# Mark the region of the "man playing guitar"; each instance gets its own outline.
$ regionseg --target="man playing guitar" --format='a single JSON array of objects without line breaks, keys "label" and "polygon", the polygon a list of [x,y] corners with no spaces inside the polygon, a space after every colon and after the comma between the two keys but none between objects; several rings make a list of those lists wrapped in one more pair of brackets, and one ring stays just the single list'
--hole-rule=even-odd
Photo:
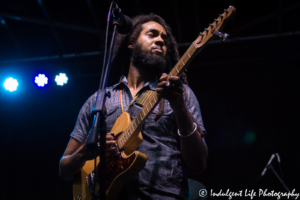
[{"label": "man playing guitar", "polygon": [[[119,83],[107,88],[111,95],[106,101],[107,116],[105,120],[107,129],[106,140],[107,145],[116,144],[113,135],[110,131],[116,120],[123,112],[128,112],[132,115],[136,114],[135,110],[143,106],[143,100],[147,99],[148,91],[155,91],[163,98],[146,120],[141,131],[144,140],[137,149],[148,156],[148,160],[144,168],[124,185],[122,192],[129,199],[188,199],[187,170],[192,173],[199,174],[206,168],[207,148],[204,138],[206,133],[203,124],[199,104],[190,87],[182,83],[181,78],[172,75],[167,82],[167,74],[179,59],[176,43],[169,27],[162,18],[154,14],[138,16],[132,19],[133,23],[133,30],[127,35],[118,35],[115,55],[112,61],[112,67],[111,74],[118,75],[123,75]],[[80,112],[69,142],[63,156],[60,161],[60,177],[65,180],[71,180],[81,169],[87,160],[94,159],[93,154],[85,147],[85,142],[93,121],[91,111],[97,94],[93,94],[84,104]],[[113,146],[108,150],[114,150]]]}]

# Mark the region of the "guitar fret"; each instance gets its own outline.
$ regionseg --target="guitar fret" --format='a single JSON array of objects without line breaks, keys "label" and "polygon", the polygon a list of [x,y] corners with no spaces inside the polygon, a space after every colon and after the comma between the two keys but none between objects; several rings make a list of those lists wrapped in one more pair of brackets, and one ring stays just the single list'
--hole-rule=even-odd
[{"label": "guitar fret", "polygon": [[142,109],[144,116],[146,116],[144,110],[145,109]]},{"label": "guitar fret", "polygon": [[155,103],[157,103],[155,99],[154,95],[152,95],[153,98]]},{"label": "guitar fret", "polygon": [[136,118],[138,122],[138,124],[140,124],[139,120],[137,119],[139,118]]},{"label": "guitar fret", "polygon": [[132,133],[130,129],[129,130],[130,135],[132,135]]},{"label": "guitar fret", "polygon": [[185,64],[181,58],[181,61],[183,65],[184,67],[185,65]]},{"label": "guitar fret", "polygon": [[190,54],[187,52],[188,57],[191,58]]},{"label": "guitar fret", "polygon": [[127,127],[127,130],[130,134],[131,132],[130,127]]},{"label": "guitar fret", "polygon": [[134,128],[132,122],[131,124],[132,128],[132,129],[134,133]]},{"label": "guitar fret", "polygon": [[153,107],[149,98],[149,102],[151,109]]},{"label": "guitar fret", "polygon": [[126,134],[125,133],[123,137],[125,138],[126,141],[127,139],[128,138]]},{"label": "guitar fret", "polygon": [[135,121],[134,119],[134,124],[137,129],[137,126]]},{"label": "guitar fret", "polygon": [[129,129],[132,133],[133,131],[133,129],[132,131],[131,126],[129,126]]},{"label": "guitar fret", "polygon": [[179,74],[179,69],[178,71],[177,66],[175,66],[175,68],[178,74]]},{"label": "guitar fret", "polygon": [[149,114],[149,111],[147,107],[147,104],[145,104],[146,109]]},{"label": "guitar fret", "polygon": [[196,46],[193,41],[193,46],[194,46],[196,50],[197,48]]},{"label": "guitar fret", "polygon": [[120,140],[121,146],[123,146],[123,142],[122,139]]},{"label": "guitar fret", "polygon": [[143,120],[141,116],[142,115],[139,115],[142,122],[142,120]]},{"label": "guitar fret", "polygon": [[126,131],[125,134],[127,134],[128,139],[130,137],[130,133],[129,135],[128,131]]}]

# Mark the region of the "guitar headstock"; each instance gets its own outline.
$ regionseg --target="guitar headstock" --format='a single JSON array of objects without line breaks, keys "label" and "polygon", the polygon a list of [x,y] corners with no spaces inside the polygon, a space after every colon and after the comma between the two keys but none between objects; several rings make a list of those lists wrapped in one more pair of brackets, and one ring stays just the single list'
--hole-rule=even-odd
[{"label": "guitar headstock", "polygon": [[231,6],[230,6],[226,9],[223,10],[225,11],[221,14],[218,15],[220,16],[216,19],[215,19],[213,23],[209,24],[209,26],[202,32],[200,34],[196,40],[194,41],[194,45],[197,49],[196,51],[200,50],[199,51],[200,53],[201,48],[199,47],[202,47],[210,40],[215,36],[217,35],[220,37],[224,36],[224,41],[227,36],[226,35],[222,35],[220,32],[224,27],[227,21],[234,16],[236,10],[235,7]]}]

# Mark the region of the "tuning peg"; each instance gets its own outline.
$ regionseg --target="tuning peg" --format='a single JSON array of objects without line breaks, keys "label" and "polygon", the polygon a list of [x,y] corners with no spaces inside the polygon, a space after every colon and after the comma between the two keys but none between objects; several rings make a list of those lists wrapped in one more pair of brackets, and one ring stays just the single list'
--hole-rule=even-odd
[{"label": "tuning peg", "polygon": [[223,14],[219,14],[219,16],[224,17],[224,15]]},{"label": "tuning peg", "polygon": [[205,31],[209,31],[209,28],[205,28]]},{"label": "tuning peg", "polygon": [[228,9],[224,9],[224,11],[229,12],[229,10]]},{"label": "tuning peg", "polygon": [[206,35],[202,32],[198,33],[203,36]]},{"label": "tuning peg", "polygon": [[219,19],[215,19],[213,20],[219,22]]},{"label": "tuning peg", "polygon": [[214,24],[212,23],[210,23],[209,26],[214,26]]},{"label": "tuning peg", "polygon": [[214,29],[212,32],[213,34],[219,37],[224,41],[226,40],[229,35],[230,34],[220,32]]}]

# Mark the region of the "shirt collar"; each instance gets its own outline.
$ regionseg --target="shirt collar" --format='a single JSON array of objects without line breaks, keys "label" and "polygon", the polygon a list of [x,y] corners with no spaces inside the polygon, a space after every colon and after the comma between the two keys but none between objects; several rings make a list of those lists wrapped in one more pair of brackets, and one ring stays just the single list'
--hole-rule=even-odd
[{"label": "shirt collar", "polygon": [[[156,78],[155,81],[150,81],[145,83],[143,87],[144,88],[148,86],[150,89],[155,91],[157,87],[158,81]],[[121,84],[122,83],[126,85],[127,86],[128,86],[128,82],[126,77],[124,76],[121,81],[120,83],[114,85],[113,88],[114,88]]]}]

